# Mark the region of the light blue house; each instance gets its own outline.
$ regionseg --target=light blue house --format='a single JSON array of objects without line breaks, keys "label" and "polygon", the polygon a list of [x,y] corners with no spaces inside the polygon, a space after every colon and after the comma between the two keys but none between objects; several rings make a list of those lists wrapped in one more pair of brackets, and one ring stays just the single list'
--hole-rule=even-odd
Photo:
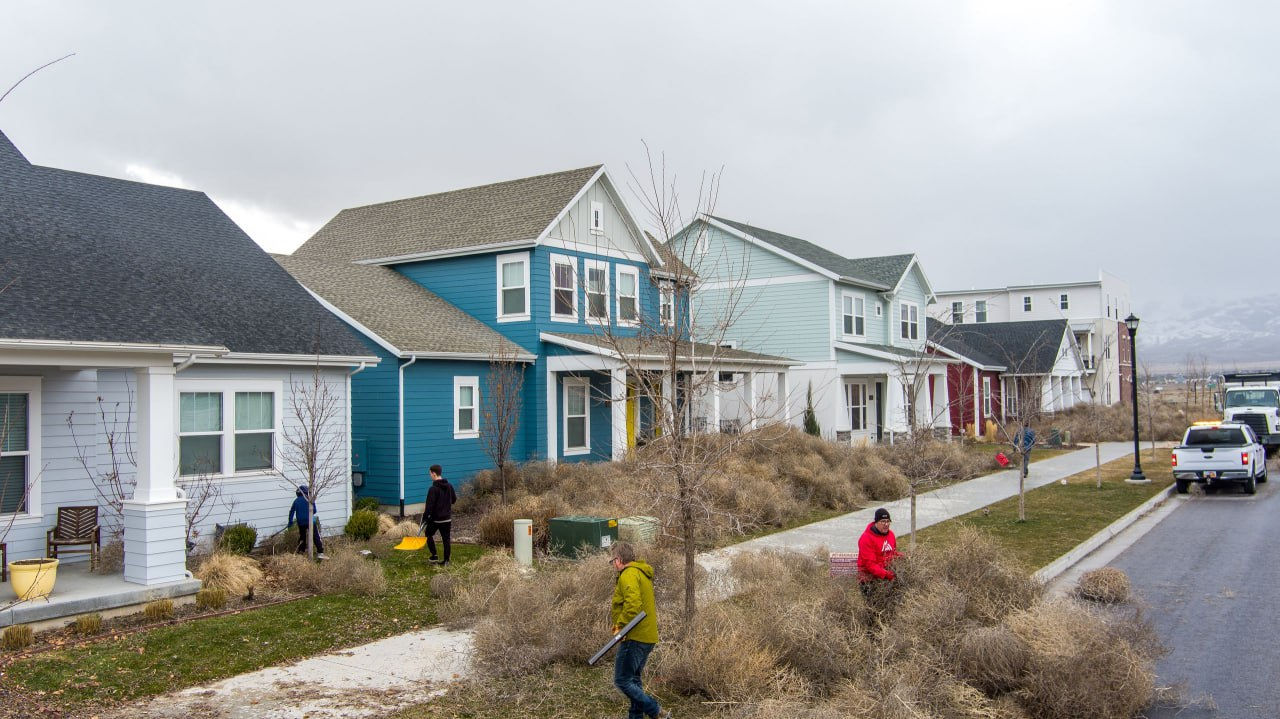
[{"label": "light blue house", "polygon": [[[668,368],[656,338],[684,333],[689,323],[681,266],[641,230],[602,165],[586,168],[343,210],[282,264],[311,292],[361,334],[383,363],[353,376],[353,438],[366,442],[366,472],[359,493],[392,504],[419,505],[428,486],[427,467],[438,462],[456,482],[493,465],[483,449],[491,363],[503,345],[524,368],[520,432],[511,454],[513,460],[579,461],[617,458],[658,432],[654,412],[637,389],[638,375]],[[789,364],[784,359],[686,343],[681,349],[681,372],[721,371],[740,376],[778,375]],[[674,393],[682,382],[678,376],[667,380]],[[696,358],[715,356],[715,368]]]},{"label": "light blue house", "polygon": [[945,360],[926,352],[926,313],[935,296],[915,254],[846,258],[807,241],[724,218],[704,214],[674,237],[672,249],[686,259],[699,279],[693,294],[694,327],[727,327],[723,335],[742,349],[793,358],[803,364],[789,370],[788,416],[799,424],[810,393],[823,434],[833,439],[856,441],[892,441],[894,434],[906,431],[912,418],[916,425],[941,429],[950,425]]}]

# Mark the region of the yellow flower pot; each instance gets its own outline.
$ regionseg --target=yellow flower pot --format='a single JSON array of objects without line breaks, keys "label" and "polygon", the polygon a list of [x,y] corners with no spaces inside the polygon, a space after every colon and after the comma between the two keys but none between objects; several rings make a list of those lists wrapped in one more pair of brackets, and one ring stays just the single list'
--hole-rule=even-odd
[{"label": "yellow flower pot", "polygon": [[56,576],[56,571],[59,559],[43,558],[35,559],[17,560],[9,563],[9,573],[12,586],[19,600],[28,600],[46,598],[52,593]]}]

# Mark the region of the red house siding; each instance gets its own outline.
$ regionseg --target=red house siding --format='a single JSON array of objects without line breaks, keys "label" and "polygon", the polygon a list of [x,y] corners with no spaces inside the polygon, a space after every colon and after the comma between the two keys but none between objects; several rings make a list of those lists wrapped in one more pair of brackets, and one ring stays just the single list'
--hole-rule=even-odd
[{"label": "red house siding", "polygon": [[[1003,421],[1001,410],[1002,400],[1000,376],[998,372],[977,370],[971,365],[965,364],[948,365],[947,378],[949,395],[951,400],[950,415],[953,435],[962,435],[966,426],[975,422],[975,415],[983,420],[990,419],[999,423]],[[981,418],[982,384],[984,378],[989,379],[991,386],[991,415]],[[978,432],[982,431],[981,421]],[[977,404],[975,405],[975,387]]]}]

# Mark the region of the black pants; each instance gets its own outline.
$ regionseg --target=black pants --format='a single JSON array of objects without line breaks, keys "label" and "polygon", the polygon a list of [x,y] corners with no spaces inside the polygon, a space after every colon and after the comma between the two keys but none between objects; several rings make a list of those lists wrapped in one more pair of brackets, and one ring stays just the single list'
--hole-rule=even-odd
[{"label": "black pants", "polygon": [[438,557],[434,540],[434,534],[439,531],[443,545],[443,555],[442,560],[446,562],[450,561],[451,551],[451,541],[450,537],[451,527],[451,521],[447,520],[443,522],[436,522],[429,520],[425,522],[424,533],[427,538],[427,544],[430,554],[430,558],[434,559]]},{"label": "black pants", "polygon": [[307,531],[310,528],[314,536],[315,549],[317,553],[324,553],[323,543],[320,535],[318,523],[310,525],[298,525],[298,531],[299,541],[296,553],[307,554]]}]

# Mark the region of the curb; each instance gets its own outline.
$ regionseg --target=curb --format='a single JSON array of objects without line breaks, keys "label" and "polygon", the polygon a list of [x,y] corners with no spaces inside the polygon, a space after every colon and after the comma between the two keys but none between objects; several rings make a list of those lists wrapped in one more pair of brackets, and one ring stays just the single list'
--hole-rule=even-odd
[{"label": "curb", "polygon": [[1155,495],[1141,505],[1120,518],[1079,545],[1033,574],[1033,578],[1047,584],[1061,575],[1094,551],[1168,500],[1173,494],[1175,486],[1171,485]]}]

